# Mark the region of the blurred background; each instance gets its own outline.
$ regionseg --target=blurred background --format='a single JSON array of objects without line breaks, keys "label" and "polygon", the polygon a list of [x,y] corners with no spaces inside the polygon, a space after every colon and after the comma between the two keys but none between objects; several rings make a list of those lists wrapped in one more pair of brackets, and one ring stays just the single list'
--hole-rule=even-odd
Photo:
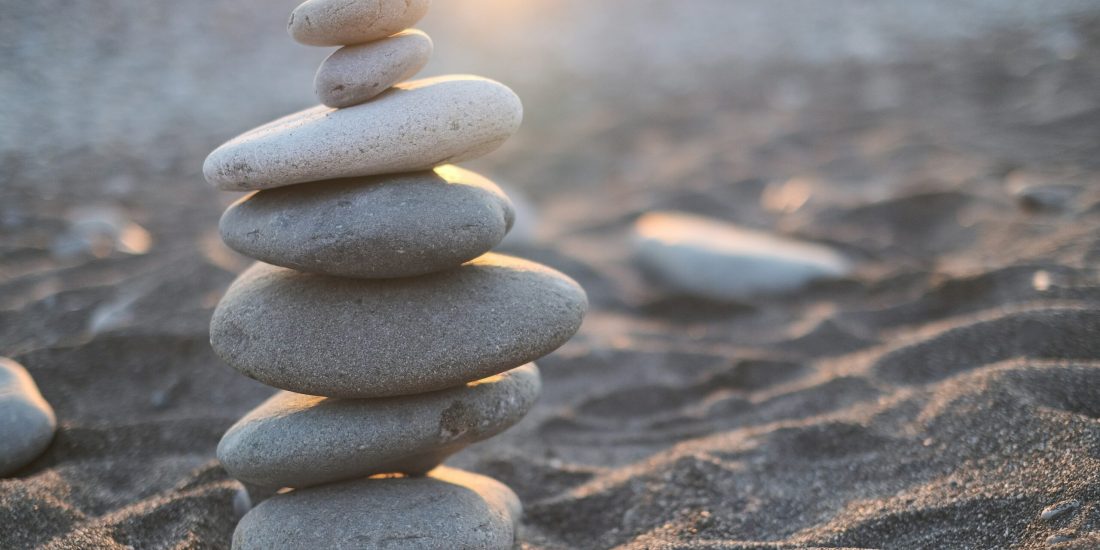
[{"label": "blurred background", "polygon": [[[924,505],[960,463],[999,452],[1037,477],[1007,481],[975,465],[977,493],[995,486],[1020,487],[1021,500],[992,509],[1005,523],[936,520],[957,543],[983,546],[1047,540],[1051,528],[1033,518],[1059,492],[1096,486],[1094,461],[1060,469],[1027,462],[1030,443],[1007,449],[943,412],[926,412],[907,432],[890,423],[922,414],[910,391],[951,401],[890,366],[900,341],[973,350],[975,340],[1016,338],[1017,315],[963,343],[923,339],[949,325],[970,336],[972,316],[1038,302],[1093,311],[1100,243],[1100,5],[1094,0],[773,0],[438,0],[420,27],[435,40],[435,55],[422,76],[470,72],[506,83],[525,101],[525,125],[501,150],[468,164],[503,185],[520,205],[520,220],[505,249],[557,267],[586,286],[594,309],[577,339],[545,362],[546,395],[540,409],[511,433],[456,457],[457,464],[500,477],[528,502],[528,537],[536,547],[605,546],[681,540],[691,534],[722,540],[918,546],[916,534],[882,523],[899,516],[935,531],[933,510],[972,505],[975,493]],[[212,307],[246,260],[220,245],[216,220],[235,195],[216,191],[201,179],[202,160],[216,145],[256,125],[314,104],[312,74],[330,50],[297,45],[284,31],[295,0],[113,0],[96,2],[0,0],[0,353],[26,364],[61,419],[58,439],[27,480],[0,484],[6,515],[0,530],[19,542],[74,541],[107,528],[116,541],[223,543],[233,524],[224,474],[211,459],[222,430],[270,391],[217,364],[205,340]],[[800,293],[724,301],[686,295],[639,269],[631,245],[638,216],[656,210],[683,211],[828,246],[853,261],[854,273]],[[979,366],[1019,357],[1091,361],[1100,355],[1068,346],[990,355],[955,354]],[[805,444],[806,436],[854,441],[869,471],[857,480],[827,443]],[[793,448],[826,461],[790,466],[809,477],[794,479],[764,465],[786,460]],[[1094,325],[1059,310],[1045,325],[1056,335]],[[1095,424],[1069,429],[1062,418],[1033,430],[1094,436]],[[1071,385],[1055,375],[1051,392],[1072,410]],[[925,462],[903,474],[869,465],[884,462]],[[137,520],[164,506],[180,506],[175,519]],[[938,440],[979,438],[946,451]],[[876,514],[852,504],[860,498],[883,506]],[[1010,417],[990,401],[981,416]],[[693,476],[722,491],[692,490]],[[942,372],[918,382],[945,384]],[[752,502],[727,503],[734,492]]]}]

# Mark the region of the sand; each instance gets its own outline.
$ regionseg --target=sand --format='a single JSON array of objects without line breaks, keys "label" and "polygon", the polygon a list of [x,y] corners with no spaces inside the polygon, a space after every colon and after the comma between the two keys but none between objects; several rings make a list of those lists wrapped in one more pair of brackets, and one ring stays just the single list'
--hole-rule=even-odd
[{"label": "sand", "polygon": [[[524,95],[532,117],[514,143],[477,168],[530,194],[539,211],[538,244],[514,252],[568,273],[586,287],[593,308],[576,338],[540,363],[545,393],[529,416],[501,437],[470,447],[446,463],[500,479],[523,499],[522,547],[532,549],[603,548],[1092,548],[1100,546],[1100,184],[1097,100],[1069,116],[1039,120],[1013,106],[1030,88],[996,62],[959,60],[953,68],[915,62],[870,75],[852,66],[789,67],[772,75],[772,84],[794,74],[816,93],[811,105],[779,108],[741,83],[688,89],[677,107],[595,87],[574,105]],[[24,363],[57,413],[60,432],[47,453],[12,479],[0,480],[0,540],[5,548],[226,548],[236,522],[232,501],[238,487],[214,461],[215,446],[225,428],[273,392],[218,363],[207,343],[207,325],[217,298],[248,262],[218,244],[216,219],[223,208],[190,164],[177,178],[143,180],[124,193],[74,174],[67,194],[36,195],[28,185],[5,190],[0,228],[0,353]],[[676,296],[648,279],[628,256],[627,232],[638,214],[656,209],[689,211],[836,247],[854,260],[854,275],[784,296],[721,304]],[[74,238],[69,222],[76,206],[110,201],[153,237],[147,254],[131,254],[97,245],[103,257],[57,255]],[[892,77],[908,92],[901,107],[885,111],[861,100],[848,84]],[[1014,194],[1019,183],[1071,185],[1078,193],[1062,204],[1039,204]],[[1057,67],[1087,72],[1087,54]],[[121,231],[132,252],[141,233]],[[1074,499],[1064,513],[1043,511]],[[991,43],[1014,44],[1012,34]]]}]

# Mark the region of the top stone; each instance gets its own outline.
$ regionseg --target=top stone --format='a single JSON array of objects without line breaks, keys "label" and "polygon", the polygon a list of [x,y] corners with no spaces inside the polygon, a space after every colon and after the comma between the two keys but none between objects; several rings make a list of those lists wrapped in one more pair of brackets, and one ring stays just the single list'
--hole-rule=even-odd
[{"label": "top stone", "polygon": [[431,0],[308,0],[293,10],[288,23],[288,31],[295,40],[303,44],[317,46],[338,46],[365,43],[389,36],[412,26],[426,14],[431,4]]}]

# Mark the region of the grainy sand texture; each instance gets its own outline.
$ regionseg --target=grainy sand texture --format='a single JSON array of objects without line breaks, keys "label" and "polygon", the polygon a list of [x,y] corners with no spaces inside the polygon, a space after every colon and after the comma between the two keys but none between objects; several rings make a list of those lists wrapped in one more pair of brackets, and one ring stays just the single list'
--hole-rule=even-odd
[{"label": "grainy sand texture", "polygon": [[[461,51],[483,63],[466,69],[513,85],[527,107],[524,125],[514,141],[472,167],[528,199],[532,238],[507,250],[565,272],[585,287],[592,307],[577,337],[541,362],[543,394],[529,416],[512,429],[451,458],[446,464],[494,477],[514,489],[525,505],[520,544],[524,548],[1100,548],[1100,94],[1100,11],[1064,1],[1064,11],[1020,19],[1001,17],[1028,6],[1008,3],[972,32],[910,37],[845,3],[858,37],[852,54],[815,50],[767,32],[778,54],[689,55],[729,48],[704,20],[749,16],[750,3],[699,1],[695,18],[680,13],[690,3],[562,2],[555,12],[522,12],[509,21],[542,30],[474,40],[476,16],[440,0],[423,26],[440,51]],[[238,517],[233,506],[239,487],[215,461],[215,446],[227,427],[274,392],[219,363],[210,349],[207,331],[214,304],[247,261],[219,243],[217,216],[236,195],[215,193],[200,180],[201,156],[231,134],[309,104],[309,78],[297,95],[255,107],[238,126],[180,134],[176,157],[164,162],[166,141],[150,146],[150,162],[126,139],[71,150],[89,160],[81,171],[35,135],[26,137],[48,153],[5,148],[0,205],[0,354],[23,363],[57,413],[58,433],[47,453],[0,485],[0,548],[226,548]],[[852,274],[791,293],[720,302],[679,295],[641,268],[631,254],[631,225],[641,214],[658,210],[694,213],[832,247],[852,262]],[[580,28],[559,40],[584,54],[548,53],[547,33]],[[759,21],[804,20],[797,1]],[[429,76],[469,61],[456,54],[433,60]],[[203,93],[174,107],[205,112]],[[241,82],[240,93],[262,98],[266,86]],[[103,87],[93,87],[89,109],[105,104]],[[292,69],[308,75],[317,62],[298,59]],[[229,87],[224,76],[212,75],[210,88]],[[242,59],[264,59],[256,50],[242,49]]]}]

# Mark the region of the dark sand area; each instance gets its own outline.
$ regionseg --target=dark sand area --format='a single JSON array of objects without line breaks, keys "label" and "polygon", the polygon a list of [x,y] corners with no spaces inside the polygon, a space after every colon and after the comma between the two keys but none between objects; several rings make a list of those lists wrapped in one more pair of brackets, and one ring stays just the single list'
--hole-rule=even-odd
[{"label": "dark sand area", "polygon": [[[710,69],[689,86],[626,94],[623,81],[554,66],[516,86],[528,109],[525,127],[512,143],[472,166],[533,199],[536,237],[507,251],[549,265],[577,279],[593,305],[578,336],[541,362],[544,394],[529,417],[503,435],[459,453],[447,464],[490,475],[512,487],[526,505],[521,537],[523,548],[1100,548],[1100,94],[1100,11],[1062,21],[1075,40],[1070,50],[1046,45],[1047,35],[1008,27],[911,51],[905,58],[747,61],[728,71]],[[217,240],[217,217],[233,195],[214,192],[189,164],[181,176],[136,169],[132,186],[102,174],[88,179],[75,172],[47,187],[9,171],[0,202],[0,351],[26,366],[57,413],[60,429],[48,452],[12,479],[0,480],[0,548],[227,548],[236,520],[232,501],[238,489],[213,457],[223,431],[273,391],[219,363],[208,346],[208,322],[219,295],[248,263]],[[630,256],[630,224],[650,210],[682,210],[831,245],[855,260],[854,275],[788,294],[723,305],[669,293],[637,267]],[[479,72],[511,84],[506,74],[446,64],[446,69]],[[89,243],[87,235],[117,234],[120,240]],[[537,86],[553,80],[584,93]],[[1061,502],[1067,511],[1043,515]]]}]

